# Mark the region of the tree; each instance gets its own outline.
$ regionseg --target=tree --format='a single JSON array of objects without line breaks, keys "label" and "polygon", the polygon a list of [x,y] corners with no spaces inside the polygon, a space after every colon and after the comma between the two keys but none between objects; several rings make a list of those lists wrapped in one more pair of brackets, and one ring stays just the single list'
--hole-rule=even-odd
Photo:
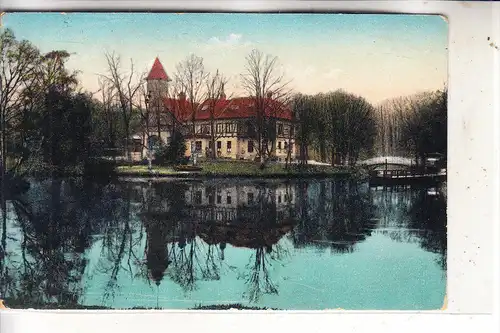
[{"label": "tree", "polygon": [[298,125],[297,140],[300,146],[299,161],[303,164],[307,164],[308,156],[308,147],[312,144],[314,127],[314,121],[315,117],[314,112],[313,98],[310,96],[298,94],[293,97],[292,102],[292,106],[293,112],[298,121]]},{"label": "tree", "polygon": [[103,131],[103,139],[109,148],[116,148],[117,129],[116,118],[116,110],[114,107],[114,102],[116,99],[115,91],[114,87],[110,81],[100,77],[98,79],[99,88],[101,95],[101,100],[102,104],[100,117],[103,121],[104,126]]},{"label": "tree", "polygon": [[131,121],[132,119],[136,101],[140,96],[140,90],[144,76],[144,74],[140,74],[136,72],[133,61],[130,61],[130,69],[125,72],[123,70],[120,56],[114,53],[106,53],[105,55],[108,67],[108,75],[101,75],[113,86],[121,113],[124,127],[125,137],[125,148],[128,160],[131,160],[129,145],[131,130]]},{"label": "tree", "polygon": [[215,143],[222,135],[222,133],[217,133],[216,128],[216,121],[231,105],[230,98],[227,99],[224,88],[228,81],[226,77],[217,70],[214,75],[210,73],[206,81],[206,98],[202,105],[202,109],[207,111],[209,113],[210,131],[210,144],[211,158],[215,159],[217,157]]},{"label": "tree", "polygon": [[192,123],[192,134],[196,134],[195,126],[195,122],[201,103],[205,100],[206,93],[204,90],[208,77],[208,73],[205,69],[203,61],[203,58],[197,56],[192,54],[176,65],[175,84],[182,95],[182,98],[187,98],[189,102],[187,104],[188,110],[186,110],[188,113]]},{"label": "tree", "polygon": [[300,159],[304,164],[309,157],[309,148],[319,148],[321,161],[327,161],[326,151],[330,150],[330,161],[333,165],[339,162],[348,165],[354,165],[362,152],[368,153],[372,150],[376,129],[375,109],[362,97],[339,90],[325,94],[321,93],[313,96],[296,95],[293,99],[292,108],[299,124],[297,139],[301,146]]},{"label": "tree", "polygon": [[168,164],[173,164],[180,163],[184,157],[186,149],[185,141],[184,137],[180,131],[177,131],[172,134],[170,142],[167,146],[163,146],[156,152],[155,159],[156,163],[161,165]]},{"label": "tree", "polygon": [[63,50],[49,52],[42,57],[42,61],[38,75],[40,79],[39,89],[42,93],[43,101],[39,111],[40,142],[44,161],[58,170],[67,165],[74,165],[83,160],[85,156],[78,156],[83,152],[78,148],[82,144],[78,141],[83,138],[87,139],[90,132],[91,104],[90,97],[74,93],[77,83],[77,73],[68,71],[64,65],[70,57],[69,53]]},{"label": "tree", "polygon": [[[3,180],[7,170],[8,154],[7,148],[8,144],[8,138],[16,137],[16,132],[20,130],[18,125],[23,121],[22,105],[25,101],[24,91],[29,89],[35,81],[34,75],[37,69],[40,59],[39,51],[28,41],[17,41],[11,29],[4,29],[0,35],[0,68],[1,72],[0,79],[0,152],[1,158],[0,165],[1,175]],[[14,169],[20,164],[20,158]]]},{"label": "tree", "polygon": [[415,158],[417,165],[421,163],[427,154],[436,152],[446,155],[447,149],[447,90],[442,91],[426,92],[409,96],[398,97],[385,102],[381,107],[380,111],[379,136],[379,146],[383,147],[384,151],[399,152],[413,156]]},{"label": "tree", "polygon": [[243,87],[252,98],[254,103],[255,113],[255,122],[257,133],[257,153],[262,164],[274,149],[276,130],[276,119],[286,111],[291,92],[289,88],[289,81],[285,81],[284,74],[279,71],[278,57],[267,55],[258,50],[253,50],[246,58],[245,72],[241,76],[241,82]]}]

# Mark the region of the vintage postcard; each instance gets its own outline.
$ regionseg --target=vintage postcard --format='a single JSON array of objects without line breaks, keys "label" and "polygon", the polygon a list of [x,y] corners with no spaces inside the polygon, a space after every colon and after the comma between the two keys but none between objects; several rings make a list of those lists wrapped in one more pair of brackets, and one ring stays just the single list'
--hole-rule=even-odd
[{"label": "vintage postcard", "polygon": [[448,23],[440,15],[183,13],[12,13],[3,14],[0,34],[1,146],[0,299],[7,308],[64,309],[155,309],[398,310],[438,310],[446,306],[447,266],[447,103]]}]

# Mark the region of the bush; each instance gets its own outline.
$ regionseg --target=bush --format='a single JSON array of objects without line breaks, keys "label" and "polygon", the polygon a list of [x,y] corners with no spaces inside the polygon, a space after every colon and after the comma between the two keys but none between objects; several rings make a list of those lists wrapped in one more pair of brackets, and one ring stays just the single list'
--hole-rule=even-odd
[{"label": "bush", "polygon": [[159,165],[163,165],[182,164],[185,160],[185,154],[186,148],[184,138],[181,133],[174,133],[168,146],[161,146],[155,153],[155,158],[154,162]]}]

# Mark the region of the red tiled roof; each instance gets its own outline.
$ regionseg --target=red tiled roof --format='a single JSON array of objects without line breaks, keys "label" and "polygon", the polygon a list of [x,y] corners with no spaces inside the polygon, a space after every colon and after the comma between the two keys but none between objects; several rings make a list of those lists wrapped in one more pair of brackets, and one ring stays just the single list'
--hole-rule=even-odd
[{"label": "red tiled roof", "polygon": [[163,67],[157,56],[155,60],[150,72],[149,73],[146,79],[149,80],[167,80],[169,79]]},{"label": "red tiled roof", "polygon": [[[171,98],[165,99],[165,107],[171,112],[181,121],[188,121],[192,119],[192,110],[197,109],[195,120],[207,120],[211,119],[211,112],[213,109],[214,119],[224,119],[247,118],[253,117],[257,115],[254,98],[248,97],[242,97],[231,99],[208,100],[198,105],[192,106],[188,100],[173,99]],[[265,109],[265,116],[291,120],[292,118],[292,113],[290,109],[280,102],[270,99],[264,99]]]}]

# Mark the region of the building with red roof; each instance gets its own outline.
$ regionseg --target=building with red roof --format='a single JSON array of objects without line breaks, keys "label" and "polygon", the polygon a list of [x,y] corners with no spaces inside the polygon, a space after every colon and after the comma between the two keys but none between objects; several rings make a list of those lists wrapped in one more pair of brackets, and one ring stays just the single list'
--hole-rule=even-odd
[{"label": "building with red roof", "polygon": [[290,151],[291,159],[295,158],[293,115],[291,109],[286,105],[275,99],[269,93],[265,98],[241,97],[227,99],[224,92],[220,94],[219,98],[192,102],[183,91],[175,95],[169,86],[170,78],[157,57],[146,79],[147,84],[149,113],[148,128],[144,136],[144,145],[156,146],[160,141],[167,145],[174,130],[182,130],[186,140],[186,155],[191,157],[194,153],[199,157],[213,155],[211,144],[213,139],[217,156],[222,158],[243,159],[255,159],[258,153],[258,129],[265,124],[268,133],[273,132],[272,140],[266,140],[268,151],[279,160],[285,160]]}]

